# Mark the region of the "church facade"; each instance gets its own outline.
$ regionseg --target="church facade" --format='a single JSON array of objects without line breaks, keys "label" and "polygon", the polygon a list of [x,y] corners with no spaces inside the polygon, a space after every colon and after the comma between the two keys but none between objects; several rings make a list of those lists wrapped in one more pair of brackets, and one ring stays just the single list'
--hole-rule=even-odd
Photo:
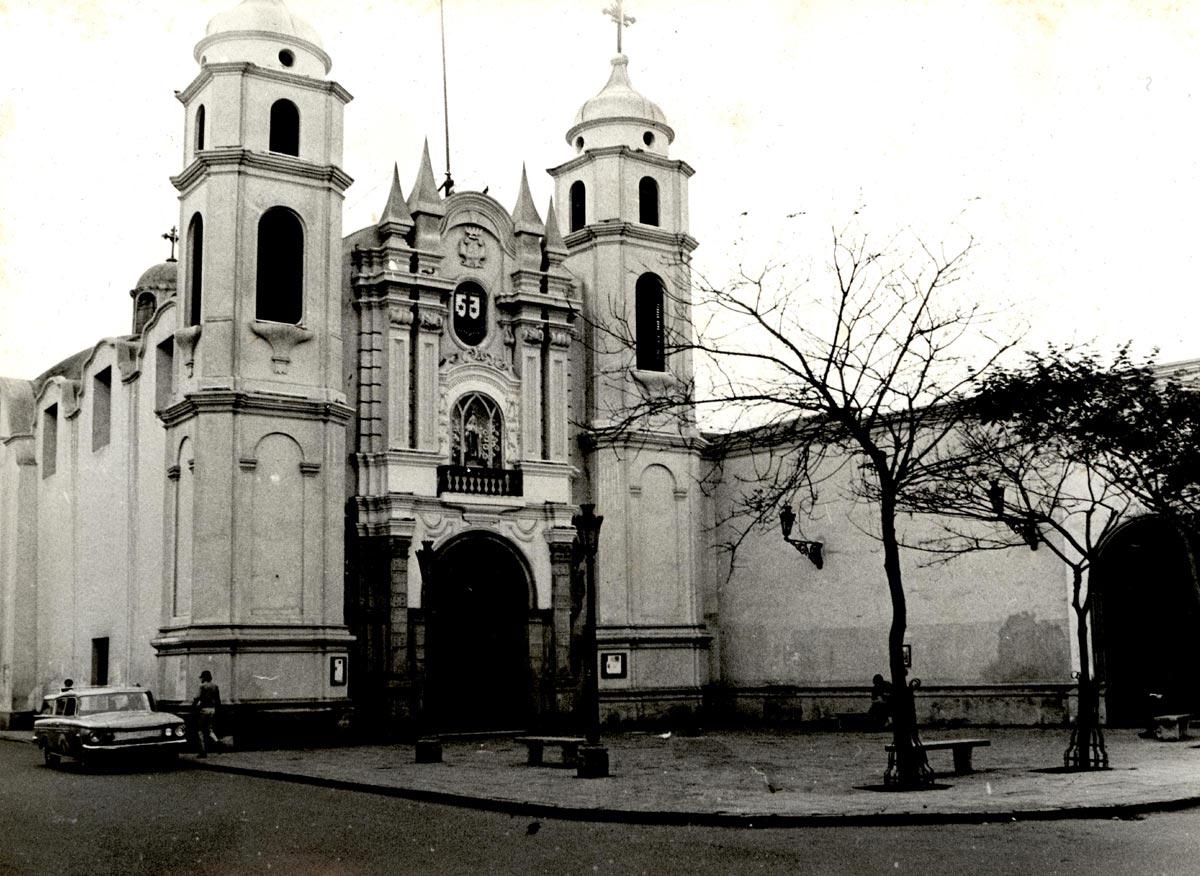
[{"label": "church facade", "polygon": [[[675,135],[661,109],[632,88],[625,55],[613,59],[607,85],[581,108],[566,134],[566,161],[551,170],[556,195],[540,212],[524,176],[511,212],[486,194],[437,186],[427,146],[407,195],[397,172],[378,224],[343,234],[342,110],[352,96],[333,80],[321,38],[276,0],[248,0],[213,19],[194,51],[200,73],[182,92],[186,151],[178,176],[180,259],[152,267],[134,285],[131,333],[102,341],[31,380],[0,379],[0,723],[20,723],[60,681],[143,683],[169,708],[190,703],[200,671],[212,671],[234,716],[325,724],[349,714],[395,733],[571,727],[586,660],[597,661],[603,715],[620,723],[673,719],[700,711],[748,720],[813,720],[863,708],[868,678],[884,666],[888,605],[878,552],[861,508],[836,506],[803,527],[826,548],[821,570],[772,533],[752,533],[732,575],[713,546],[757,460],[753,445],[714,461],[694,423],[641,424],[601,443],[587,436],[618,421],[629,401],[691,377],[690,361],[665,354],[664,341],[689,294],[688,164],[668,153]],[[1068,715],[1073,654],[1067,573],[1048,553],[1027,553],[910,571],[911,647],[923,719],[1056,723]],[[582,651],[583,561],[572,520],[584,502],[604,516],[596,571],[599,617],[597,654]]]}]

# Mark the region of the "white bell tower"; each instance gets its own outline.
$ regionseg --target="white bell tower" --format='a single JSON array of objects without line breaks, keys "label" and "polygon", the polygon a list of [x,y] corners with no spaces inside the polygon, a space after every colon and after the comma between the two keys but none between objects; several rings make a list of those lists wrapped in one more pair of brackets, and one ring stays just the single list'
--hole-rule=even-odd
[{"label": "white bell tower", "polygon": [[167,429],[167,530],[162,629],[157,639],[160,696],[169,703],[188,701],[200,670],[210,669],[243,730],[264,714],[334,712],[346,708],[349,634],[343,623],[343,520],[346,424],[352,413],[345,403],[340,299],[342,199],[351,180],[341,168],[343,107],[352,98],[339,84],[324,79],[332,65],[314,30],[291,14],[280,0],[249,0],[213,18],[195,50],[200,74],[178,97],[185,109],[184,170],[172,180],[181,195],[180,321],[171,346],[158,352],[173,364],[174,380],[159,412]]},{"label": "white bell tower", "polygon": [[549,171],[555,180],[561,230],[570,255],[564,264],[583,282],[586,365],[578,370],[573,390],[585,428],[580,436],[578,464],[586,476],[577,481],[576,501],[592,501],[603,518],[598,559],[598,656],[603,665],[626,665],[623,678],[600,670],[601,710],[606,716],[639,719],[699,705],[701,687],[708,681],[708,636],[699,593],[701,508],[699,438],[690,409],[673,409],[674,416],[623,425],[628,413],[656,397],[684,392],[692,377],[691,355],[682,344],[691,321],[689,259],[698,242],[688,234],[688,181],[695,171],[686,163],[668,156],[675,135],[660,107],[634,90],[628,74],[629,59],[620,51],[620,31],[629,21],[618,4],[608,11],[618,23],[618,49],[607,85],[581,107],[565,138],[576,156]]}]

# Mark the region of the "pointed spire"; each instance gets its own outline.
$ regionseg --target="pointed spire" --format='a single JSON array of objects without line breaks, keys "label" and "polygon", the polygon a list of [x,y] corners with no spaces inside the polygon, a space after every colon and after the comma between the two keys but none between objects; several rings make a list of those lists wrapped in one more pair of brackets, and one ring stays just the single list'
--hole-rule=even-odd
[{"label": "pointed spire", "polygon": [[408,200],[409,210],[415,213],[421,205],[435,205],[440,212],[441,201],[438,191],[438,187],[435,181],[430,156],[428,140],[425,139],[420,169],[412,192]]},{"label": "pointed spire", "polygon": [[413,226],[413,218],[402,192],[398,171],[398,166],[394,164],[393,178],[386,206],[378,226],[385,233],[391,233],[394,228],[402,234]]},{"label": "pointed spire", "polygon": [[543,251],[549,254],[561,254],[565,256],[568,251],[561,233],[554,206],[553,198],[551,196],[547,210],[547,217],[545,225],[546,231],[543,243]]},{"label": "pointed spire", "polygon": [[544,231],[544,226],[533,202],[528,183],[526,168],[523,163],[520,187],[517,203],[513,211],[513,220],[518,230],[541,235]]}]

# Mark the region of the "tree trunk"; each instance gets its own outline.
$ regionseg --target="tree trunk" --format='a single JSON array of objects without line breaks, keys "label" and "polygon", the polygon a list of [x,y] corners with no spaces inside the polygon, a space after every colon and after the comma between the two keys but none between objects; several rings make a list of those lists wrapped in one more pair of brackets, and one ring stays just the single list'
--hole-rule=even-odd
[{"label": "tree trunk", "polygon": [[1088,627],[1088,615],[1090,611],[1091,593],[1087,600],[1081,600],[1083,568],[1077,565],[1073,570],[1073,597],[1072,604],[1076,614],[1076,630],[1080,661],[1078,703],[1078,712],[1067,750],[1064,754],[1064,764],[1066,768],[1079,770],[1104,769],[1108,768],[1108,758],[1099,721],[1099,687],[1092,679]]},{"label": "tree trunk", "polygon": [[884,550],[884,563],[893,612],[888,644],[889,666],[893,688],[892,703],[894,759],[885,775],[885,784],[894,783],[902,788],[914,788],[931,784],[932,774],[919,739],[913,690],[908,681],[903,648],[907,624],[907,612],[900,561],[899,546],[895,529],[895,498],[891,491],[885,488],[881,490],[881,533]]}]

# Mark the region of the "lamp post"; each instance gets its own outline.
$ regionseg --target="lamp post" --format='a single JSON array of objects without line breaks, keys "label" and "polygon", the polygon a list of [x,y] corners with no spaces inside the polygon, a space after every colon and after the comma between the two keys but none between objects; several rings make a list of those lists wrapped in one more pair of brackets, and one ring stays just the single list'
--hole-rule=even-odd
[{"label": "lamp post", "polygon": [[818,541],[809,541],[790,538],[796,516],[791,506],[784,504],[780,510],[780,522],[783,538],[786,542],[790,544],[800,553],[808,558],[818,570],[822,569],[824,561],[823,554],[823,543]]},{"label": "lamp post", "polygon": [[[417,763],[442,763],[442,744],[439,737],[422,732],[430,724],[426,713],[428,706],[426,691],[422,690],[420,713],[417,719],[418,731],[415,749],[415,759]],[[423,540],[421,548],[415,551],[422,579],[422,590],[426,598],[430,598],[433,588],[434,552],[432,540]],[[428,633],[428,621],[430,606],[422,604],[427,618],[426,627]],[[428,649],[428,638],[426,638],[426,649]]]},{"label": "lamp post", "polygon": [[594,514],[594,504],[584,503],[572,520],[585,558],[585,580],[586,598],[585,602],[583,688],[581,700],[582,724],[586,741],[578,750],[577,776],[584,778],[598,778],[608,776],[608,750],[600,744],[599,693],[597,671],[598,650],[597,641],[597,604],[595,562],[603,517]]}]

